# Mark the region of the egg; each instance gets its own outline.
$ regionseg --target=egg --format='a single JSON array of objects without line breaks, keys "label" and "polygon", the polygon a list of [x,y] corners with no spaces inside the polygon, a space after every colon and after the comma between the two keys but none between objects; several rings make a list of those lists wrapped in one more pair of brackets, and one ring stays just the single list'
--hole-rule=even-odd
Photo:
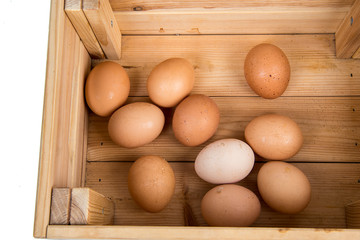
[{"label": "egg", "polygon": [[303,142],[303,138],[301,130],[297,123],[291,119],[289,117],[277,114],[267,114],[255,118],[245,127],[245,138],[247,142],[256,154],[266,159],[273,160],[284,160],[292,157],[301,149]]},{"label": "egg", "polygon": [[311,197],[311,186],[309,181],[305,174],[299,169],[293,165],[285,162],[275,161],[271,161],[264,164],[260,169],[257,176],[257,185],[262,198],[271,208],[279,212],[289,214],[295,214],[300,212],[306,208],[310,201]]},{"label": "egg", "polygon": [[203,143],[212,137],[215,133],[219,124],[220,118],[220,113],[217,105],[212,99],[207,96],[200,94],[194,94],[184,99],[176,108],[173,116],[172,125],[173,131],[176,138],[183,144],[187,146],[195,146],[199,145]]},{"label": "egg", "polygon": [[256,195],[250,190],[242,186],[231,184],[227,184],[223,185],[220,185],[213,188],[206,193],[201,202],[201,213],[208,225],[214,226],[235,227],[247,227],[254,223],[260,214],[261,208],[260,202]]},{"label": "egg", "polygon": [[245,178],[251,171],[254,165],[255,158],[254,153],[248,144],[238,139],[222,139],[212,143],[203,148],[197,156],[195,162],[195,171],[200,178],[210,183],[216,184],[233,183],[237,182]]},{"label": "egg", "polygon": [[129,170],[128,177],[128,189],[133,199],[140,207],[149,212],[159,212],[167,206],[173,196],[175,189],[175,176],[171,167],[167,161],[161,157],[157,156],[142,156],[134,162]]},{"label": "egg", "polygon": [[165,120],[164,114],[158,107],[153,104],[145,102],[136,102],[125,105],[113,113],[109,120],[108,127],[108,131],[109,135],[113,142],[123,147],[129,148],[133,148],[142,146],[151,142],[159,136],[164,126]]},{"label": "egg", "polygon": [[130,89],[130,81],[128,76],[125,70],[120,64],[113,62],[107,61],[109,62],[103,62],[94,67],[91,71],[87,78],[85,85],[85,95],[86,101],[90,109],[96,114],[100,116],[105,117],[109,116],[117,109],[124,104],[128,97]]},{"label": "egg", "polygon": [[172,58],[164,61],[157,65],[151,72],[147,80],[147,88],[150,99],[156,104],[163,107],[173,107],[177,105],[180,101],[190,93],[194,85],[195,78],[194,69],[192,65],[186,59],[182,58]]},{"label": "egg", "polygon": [[273,99],[278,97],[282,95],[286,89],[288,85],[290,78],[290,65],[288,60],[285,54],[281,49],[276,46],[271,44],[264,43],[256,46],[250,50],[246,57],[244,65],[244,72],[246,80],[248,84],[255,93],[264,98],[269,99]]}]

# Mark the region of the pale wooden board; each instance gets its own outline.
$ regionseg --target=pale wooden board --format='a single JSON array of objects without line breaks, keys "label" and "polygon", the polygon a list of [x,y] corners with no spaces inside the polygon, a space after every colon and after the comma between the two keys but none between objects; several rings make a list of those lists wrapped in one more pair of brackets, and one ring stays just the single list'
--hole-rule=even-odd
[{"label": "pale wooden board", "polygon": [[90,70],[91,60],[86,50],[69,20],[66,16],[64,10],[64,1],[53,1],[51,5],[51,16],[49,28],[49,40],[46,77],[44,100],[44,106],[39,167],[39,173],[35,214],[34,233],[34,237],[46,237],[46,228],[49,223],[50,217],[51,192],[53,187],[65,187],[80,186],[84,180],[83,169],[85,168],[83,150],[86,145],[86,131],[87,111],[85,106],[83,94],[84,78]]},{"label": "pale wooden board", "polygon": [[[214,186],[200,179],[195,173],[193,163],[179,162],[170,162],[176,177],[176,186],[175,193],[170,203],[162,212],[154,214],[145,212],[132,200],[127,187],[127,175],[132,162],[88,162],[87,167],[87,177],[86,186],[91,188],[101,193],[115,201],[115,224],[123,225],[154,226],[161,225],[174,226],[195,225],[206,226],[205,222],[201,215],[200,204],[203,195]],[[291,227],[310,227],[345,228],[345,205],[360,198],[360,185],[359,181],[360,163],[295,163],[294,165],[301,169],[308,177],[312,187],[312,196],[310,204],[302,213],[295,215],[289,215],[277,213],[272,210],[262,201],[262,210],[259,218],[252,226]],[[239,183],[250,189],[259,196],[256,185],[257,172],[263,163],[256,163],[250,175]],[[193,219],[188,222],[184,219]]]},{"label": "pale wooden board", "polygon": [[[204,146],[218,139],[227,138],[236,138],[244,140],[244,129],[251,120],[257,116],[268,113],[276,113],[289,116],[298,123],[304,136],[304,144],[299,153],[289,160],[305,162],[360,162],[360,113],[359,109],[360,103],[360,97],[283,97],[273,100],[266,100],[259,97],[213,97],[220,110],[220,124],[215,136],[200,146],[194,147],[187,147],[179,143],[174,137],[171,126],[171,117],[174,109],[164,109],[166,120],[164,128],[160,136],[151,143],[138,148],[129,149],[118,146],[110,140],[107,128],[108,118],[99,117],[90,112],[89,117],[88,146],[87,161],[133,161],[142,155],[158,154],[170,161],[194,161],[197,155]],[[148,98],[132,97],[127,102],[149,101]],[[262,159],[257,157],[257,161]]]},{"label": "pale wooden board", "polygon": [[301,6],[293,7],[286,7],[266,7],[210,8],[163,9],[144,11],[115,11],[114,14],[118,25],[122,34],[272,34],[295,33],[334,33],[350,8],[346,7],[305,7]]},{"label": "pale wooden board", "polygon": [[70,220],[70,207],[71,193],[71,189],[69,188],[54,188],[52,191],[51,207],[50,214],[50,222],[49,224],[65,225],[69,224]]},{"label": "pale wooden board", "polygon": [[[249,88],[244,76],[244,60],[250,49],[258,44],[265,42],[274,44],[281,48],[288,57],[291,67],[291,76],[289,86],[282,96],[344,96],[360,94],[360,70],[358,61],[351,60],[337,59],[335,55],[335,49],[334,34],[327,35],[227,35],[195,36],[123,36],[123,50],[122,59],[118,62],[125,67],[129,75],[131,83],[130,96],[147,96],[146,81],[152,69],[161,62],[172,57],[184,57],[192,63],[195,69],[195,83],[192,93],[200,93],[212,96],[253,96],[257,95]],[[102,60],[92,60],[92,66],[98,64]]]},{"label": "pale wooden board", "polygon": [[202,8],[206,9],[217,8],[233,8],[256,7],[286,7],[293,8],[302,7],[319,8],[332,7],[337,8],[346,7],[350,8],[355,0],[305,0],[301,1],[293,0],[259,0],[255,1],[251,0],[216,0],[218,1],[200,0],[196,1],[190,0],[154,0],[150,1],[142,0],[109,0],[112,7],[114,11],[133,11],[136,7],[138,11],[140,6],[143,11],[159,9],[189,8]]},{"label": "pale wooden board", "polygon": [[337,30],[335,35],[336,37],[336,53],[337,57],[342,58],[351,58],[356,52],[359,49],[360,45],[360,0],[356,0],[346,16]]}]

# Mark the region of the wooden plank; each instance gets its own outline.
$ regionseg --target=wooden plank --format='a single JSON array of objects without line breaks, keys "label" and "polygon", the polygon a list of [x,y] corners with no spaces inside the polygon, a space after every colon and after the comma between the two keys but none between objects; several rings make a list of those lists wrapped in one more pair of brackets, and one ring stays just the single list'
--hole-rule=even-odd
[{"label": "wooden plank", "polygon": [[356,51],[352,57],[352,58],[356,59],[360,59],[360,46],[357,51]]},{"label": "wooden plank", "polygon": [[356,0],[348,13],[337,30],[335,35],[336,39],[336,56],[340,58],[351,58],[360,46],[360,0]]},{"label": "wooden plank", "polygon": [[337,8],[346,7],[350,8],[355,0],[305,0],[300,2],[298,1],[274,0],[260,0],[256,1],[250,0],[219,0],[215,1],[201,0],[197,1],[189,0],[154,0],[150,1],[138,0],[110,0],[110,3],[114,11],[145,11],[162,9],[191,8],[202,8],[206,9],[219,8],[225,8],[264,7],[275,7],[273,8],[284,7],[294,8],[299,7],[309,7],[313,8],[330,7]]},{"label": "wooden plank", "polygon": [[97,39],[101,46],[105,54],[107,59],[121,59],[121,33],[119,28],[118,23],[115,19],[113,12],[108,0],[83,0],[83,10],[95,34]]},{"label": "wooden plank", "polygon": [[[166,59],[173,57],[183,57],[190,61],[195,69],[195,82],[192,93],[199,93],[211,96],[256,96],[245,80],[243,68],[245,58],[250,49],[256,45],[265,42],[274,44],[281,48],[287,56],[292,70],[289,84],[283,96],[348,96],[360,95],[360,69],[357,61],[340,59],[336,59],[335,52],[334,34],[329,35],[227,35],[195,36],[123,36],[123,45],[124,51],[121,61],[116,61],[125,67],[131,80],[130,96],[147,96],[146,81],[152,69],[159,63]],[[98,64],[101,60],[93,60],[92,65]]]},{"label": "wooden plank", "polygon": [[53,187],[64,187],[81,186],[83,179],[83,156],[78,155],[79,148],[83,151],[81,143],[84,143],[84,135],[76,131],[88,131],[81,126],[86,124],[86,108],[82,99],[82,88],[84,81],[84,77],[90,68],[90,58],[68,18],[67,18],[63,9],[64,5],[64,1],[52,1],[51,8],[51,14],[49,30],[49,39],[47,63],[42,130],[37,192],[34,229],[34,237],[46,237],[46,228],[49,223],[50,217],[51,192]]},{"label": "wooden plank", "polygon": [[50,214],[50,224],[55,225],[65,225],[69,224],[70,218],[70,206],[71,192],[70,188],[54,188],[52,191],[51,207]]},{"label": "wooden plank", "polygon": [[297,6],[296,8],[286,7],[260,7],[256,8],[252,7],[226,8],[212,8],[208,9],[200,8],[174,9],[164,9],[144,11],[115,11],[114,15],[121,32],[124,34],[283,34],[306,33],[334,33],[350,8],[346,7],[325,7],[317,8]]},{"label": "wooden plank", "polygon": [[193,239],[201,240],[210,239],[217,239],[258,240],[271,239],[294,240],[335,240],[356,239],[360,239],[360,231],[353,229],[327,229],[299,228],[256,228],[248,227],[237,228],[223,227],[219,228],[197,227],[151,227],[141,226],[137,227],[131,226],[48,226],[48,234],[49,238],[57,239],[64,238],[81,238],[102,239],[107,238],[112,239],[116,239],[120,237],[126,239],[152,239],[156,240],[169,239],[180,239],[178,240]]},{"label": "wooden plank", "polygon": [[100,45],[97,40],[82,9],[82,0],[65,0],[65,11],[67,15],[74,27],[83,43],[89,54],[93,58],[106,58],[102,50]]},{"label": "wooden plank", "polygon": [[[163,225],[170,226],[207,226],[200,212],[200,202],[205,193],[215,186],[202,180],[196,175],[193,164],[189,162],[170,162],[176,176],[176,186],[174,195],[168,206],[162,212],[155,214],[147,213],[135,204],[130,195],[127,188],[127,175],[132,162],[88,162],[87,167],[87,186],[113,199],[116,205],[114,225],[159,226]],[[356,163],[293,163],[307,175],[312,187],[312,198],[307,208],[298,215],[290,215],[274,212],[260,198],[262,207],[260,216],[253,226],[258,227],[287,227],[340,228],[345,228],[345,205],[360,198],[360,186],[359,181],[360,164]],[[243,180],[239,184],[248,188],[259,196],[256,183],[256,175],[263,163],[256,163],[250,175]],[[191,223],[186,221],[192,219]]]},{"label": "wooden plank", "polygon": [[[244,130],[247,124],[255,117],[266,113],[276,113],[286,115],[296,121],[302,130],[304,138],[304,143],[299,153],[288,161],[315,162],[360,162],[360,113],[359,109],[360,97],[282,97],[270,101],[257,97],[213,97],[220,110],[220,124],[216,133],[210,140],[199,146],[189,148],[179,143],[174,137],[171,126],[171,117],[174,109],[163,109],[166,119],[164,128],[160,136],[151,143],[139,148],[128,149],[117,146],[109,137],[107,127],[108,118],[102,118],[90,113],[89,118],[88,147],[87,161],[133,161],[143,154],[160,154],[169,161],[194,161],[199,151],[207,144],[218,139],[227,138],[236,138],[244,140]],[[149,98],[129,98],[128,102],[143,101],[149,101]],[[263,160],[258,156],[256,160]]]}]

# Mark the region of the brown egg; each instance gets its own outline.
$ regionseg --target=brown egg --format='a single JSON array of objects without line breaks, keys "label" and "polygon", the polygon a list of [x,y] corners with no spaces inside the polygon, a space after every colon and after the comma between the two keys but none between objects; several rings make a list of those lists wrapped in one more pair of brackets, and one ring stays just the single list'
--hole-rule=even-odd
[{"label": "brown egg", "polygon": [[299,151],[303,143],[303,138],[300,127],[291,119],[289,117],[276,114],[267,114],[255,118],[245,127],[245,139],[257,155],[270,160],[284,160],[292,157]]},{"label": "brown egg", "polygon": [[108,129],[109,135],[113,142],[123,147],[132,148],[141,146],[149,143],[159,136],[164,126],[165,120],[163,112],[156,106],[150,103],[142,102],[136,102],[124,106],[114,112],[109,121],[108,125]]},{"label": "brown egg", "polygon": [[311,198],[311,188],[310,183],[305,174],[301,170],[289,163],[276,161],[270,161],[263,165],[258,172],[257,181],[259,191],[264,201],[273,209],[281,213],[294,214],[298,213],[305,209],[309,203]]},{"label": "brown egg", "polygon": [[145,210],[149,212],[158,212],[164,209],[170,201],[175,191],[175,175],[169,163],[164,159],[158,156],[143,156],[136,160],[131,167],[128,174],[128,189],[134,201]]},{"label": "brown egg", "polygon": [[241,227],[249,226],[254,223],[260,214],[261,209],[261,205],[256,195],[250,190],[242,186],[231,184],[227,184],[216,186],[206,193],[201,202],[201,211],[204,218],[207,223],[212,226]]},{"label": "brown egg", "polygon": [[104,117],[109,116],[117,109],[124,104],[129,94],[130,88],[130,81],[128,76],[126,72],[121,65],[114,62],[103,62],[94,67],[88,76],[86,81],[85,90],[85,95],[86,101],[91,110],[96,114]]},{"label": "brown egg", "polygon": [[288,60],[286,56],[282,50],[276,46],[269,44],[260,44],[251,49],[247,55],[245,60],[244,69],[244,73],[248,84],[252,89],[255,93],[264,98],[273,99],[281,96],[286,89],[288,85],[290,78],[290,65]]},{"label": "brown egg", "polygon": [[187,146],[195,146],[199,145],[203,143],[213,136],[217,129],[220,119],[220,115],[219,110],[215,102],[210,98],[204,95],[199,94],[195,94],[188,97],[183,100],[176,108],[173,116],[172,125],[173,130],[176,138],[183,144]]},{"label": "brown egg", "polygon": [[150,99],[156,104],[163,107],[173,107],[177,105],[180,101],[190,93],[193,87],[195,78],[194,73],[194,69],[192,65],[185,59],[181,58],[172,58],[162,62],[155,67],[150,74],[147,81],[147,88]]}]

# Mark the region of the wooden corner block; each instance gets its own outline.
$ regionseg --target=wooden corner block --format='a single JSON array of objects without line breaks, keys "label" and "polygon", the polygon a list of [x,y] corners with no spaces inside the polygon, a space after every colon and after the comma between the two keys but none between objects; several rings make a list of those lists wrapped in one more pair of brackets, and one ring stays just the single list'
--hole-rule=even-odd
[{"label": "wooden corner block", "polygon": [[336,56],[339,58],[351,58],[356,52],[360,46],[360,0],[356,0],[350,10],[337,30],[335,34],[336,42]]},{"label": "wooden corner block", "polygon": [[106,58],[110,59],[117,60],[121,58],[121,33],[114,15],[113,11],[109,2],[109,0],[83,0],[83,10],[98,40],[106,56]]},{"label": "wooden corner block", "polygon": [[82,0],[65,0],[65,12],[75,29],[89,54],[93,58],[100,59],[104,59],[105,55],[92,29],[82,9]]},{"label": "wooden corner block", "polygon": [[53,188],[52,192],[52,196],[50,212],[50,225],[67,225],[69,224],[70,216],[70,206],[71,192],[70,188]]},{"label": "wooden corner block", "polygon": [[71,203],[70,218],[70,224],[77,225],[87,224],[89,225],[100,224],[102,225],[113,224],[114,218],[114,203],[110,199],[99,193],[89,188],[73,188],[71,193],[72,197]]}]

